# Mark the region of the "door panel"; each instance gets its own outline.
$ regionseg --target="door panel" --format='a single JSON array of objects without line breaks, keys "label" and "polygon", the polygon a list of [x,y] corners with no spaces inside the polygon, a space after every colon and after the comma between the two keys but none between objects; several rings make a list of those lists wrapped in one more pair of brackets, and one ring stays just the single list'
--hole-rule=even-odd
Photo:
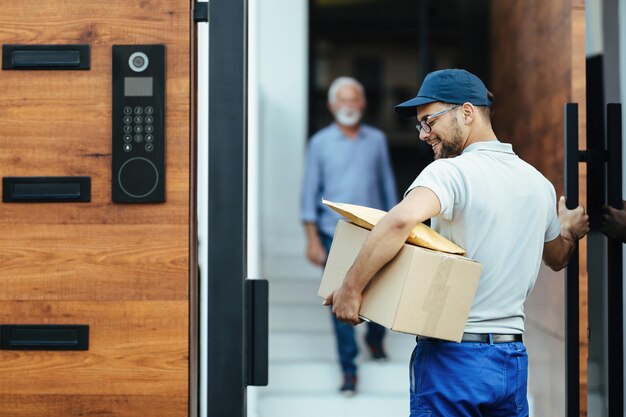
[{"label": "door panel", "polygon": [[[78,71],[54,70],[0,70],[0,176],[91,176],[91,203],[0,203],[0,324],[86,324],[90,326],[89,351],[32,351],[0,350],[0,416],[70,416],[103,414],[115,416],[188,416],[189,382],[189,307],[190,253],[190,202],[191,2],[187,0],[123,0],[70,2],[63,0],[4,2],[0,11],[0,42],[4,44],[89,44],[91,48],[91,69]],[[166,202],[158,204],[115,204],[111,202],[111,57],[114,44],[164,44],[166,48]]]},{"label": "door panel", "polygon": [[[547,2],[534,0],[529,1],[492,1],[492,38],[491,42],[492,60],[492,88],[495,95],[495,130],[503,141],[512,143],[515,150],[520,156],[541,171],[554,184],[558,197],[564,193],[564,103],[578,102],[579,149],[586,149],[585,66],[585,19],[584,0],[556,0]],[[530,305],[535,308],[527,310],[527,323],[537,323],[540,336],[535,343],[540,352],[535,353],[529,348],[531,372],[536,372],[534,382],[541,384],[541,372],[553,373],[561,372],[563,357],[542,340],[562,343],[566,336],[563,331],[557,333],[550,331],[543,324],[557,301],[564,309],[562,291],[549,292],[551,286],[542,284],[542,280],[553,279],[553,273],[540,273],[536,288],[531,297],[543,297]],[[587,414],[587,273],[586,240],[582,240],[579,247],[579,317],[568,317],[567,320],[579,320],[579,350],[580,416]],[[564,415],[565,398],[557,398],[545,391],[547,405],[538,412],[547,415]],[[586,207],[586,166],[579,164],[579,203]],[[533,358],[546,360],[533,368]],[[563,274],[556,274],[562,280]]]}]

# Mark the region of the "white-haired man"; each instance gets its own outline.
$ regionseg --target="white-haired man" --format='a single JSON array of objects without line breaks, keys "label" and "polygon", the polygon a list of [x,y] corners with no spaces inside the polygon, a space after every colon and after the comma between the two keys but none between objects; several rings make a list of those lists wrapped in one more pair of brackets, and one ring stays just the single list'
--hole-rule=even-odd
[{"label": "white-haired man", "polygon": [[[397,203],[397,194],[385,134],[376,128],[360,123],[366,104],[364,87],[355,78],[339,77],[331,84],[328,94],[328,108],[336,121],[315,134],[309,141],[302,193],[301,218],[305,226],[307,241],[307,257],[314,264],[322,267],[325,263],[339,215],[321,204],[322,197],[334,201],[356,204],[388,210]],[[353,327],[338,320],[333,316],[333,321],[339,357],[343,373],[343,382],[339,391],[346,395],[352,395],[356,391],[357,371],[355,360],[358,351]],[[385,328],[371,322],[365,339],[374,360],[386,359],[382,344]]]}]

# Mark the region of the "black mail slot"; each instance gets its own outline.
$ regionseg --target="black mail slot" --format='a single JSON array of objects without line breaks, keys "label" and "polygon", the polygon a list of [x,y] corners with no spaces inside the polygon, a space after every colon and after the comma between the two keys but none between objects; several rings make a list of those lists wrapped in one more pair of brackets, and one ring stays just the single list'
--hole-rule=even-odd
[{"label": "black mail slot", "polygon": [[24,70],[28,69],[41,70],[55,69],[58,70],[86,70],[90,68],[90,46],[86,44],[79,44],[75,45],[3,45],[3,61],[2,68],[6,70]]},{"label": "black mail slot", "polygon": [[89,325],[0,325],[0,349],[7,350],[88,350],[89,342]]},{"label": "black mail slot", "polygon": [[3,202],[89,202],[91,189],[91,177],[3,177]]}]

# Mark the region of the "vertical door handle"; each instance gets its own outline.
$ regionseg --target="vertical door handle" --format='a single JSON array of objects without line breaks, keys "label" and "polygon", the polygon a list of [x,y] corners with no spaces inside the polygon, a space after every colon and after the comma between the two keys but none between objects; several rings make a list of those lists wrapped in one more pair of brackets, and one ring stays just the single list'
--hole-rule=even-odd
[{"label": "vertical door handle", "polygon": [[[565,346],[566,362],[565,370],[566,376],[566,417],[579,417],[580,406],[579,359],[579,261],[578,245],[576,246],[565,272],[565,318],[566,342]],[[568,208],[572,209],[578,206],[579,202],[578,187],[579,183],[578,176],[578,164],[579,160],[578,143],[578,103],[566,103],[564,107],[565,117],[565,159],[564,163],[565,171],[565,193]]]},{"label": "vertical door handle", "polygon": [[[622,416],[624,411],[623,384],[623,298],[623,285],[622,244],[621,240],[608,238],[607,251],[607,265],[608,351],[608,399],[610,416]],[[608,158],[607,169],[607,203],[617,209],[622,209],[622,145],[621,104],[612,103],[607,105],[607,154]]]}]

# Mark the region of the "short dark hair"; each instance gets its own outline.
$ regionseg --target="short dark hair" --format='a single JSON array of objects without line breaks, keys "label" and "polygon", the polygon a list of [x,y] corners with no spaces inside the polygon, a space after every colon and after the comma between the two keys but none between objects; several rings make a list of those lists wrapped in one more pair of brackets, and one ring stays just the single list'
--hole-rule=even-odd
[{"label": "short dark hair", "polygon": [[488,97],[490,101],[491,104],[487,106],[476,106],[479,111],[479,113],[481,113],[485,120],[491,122],[491,118],[492,118],[495,112],[494,110],[495,98],[493,93],[489,91],[488,92]]}]

